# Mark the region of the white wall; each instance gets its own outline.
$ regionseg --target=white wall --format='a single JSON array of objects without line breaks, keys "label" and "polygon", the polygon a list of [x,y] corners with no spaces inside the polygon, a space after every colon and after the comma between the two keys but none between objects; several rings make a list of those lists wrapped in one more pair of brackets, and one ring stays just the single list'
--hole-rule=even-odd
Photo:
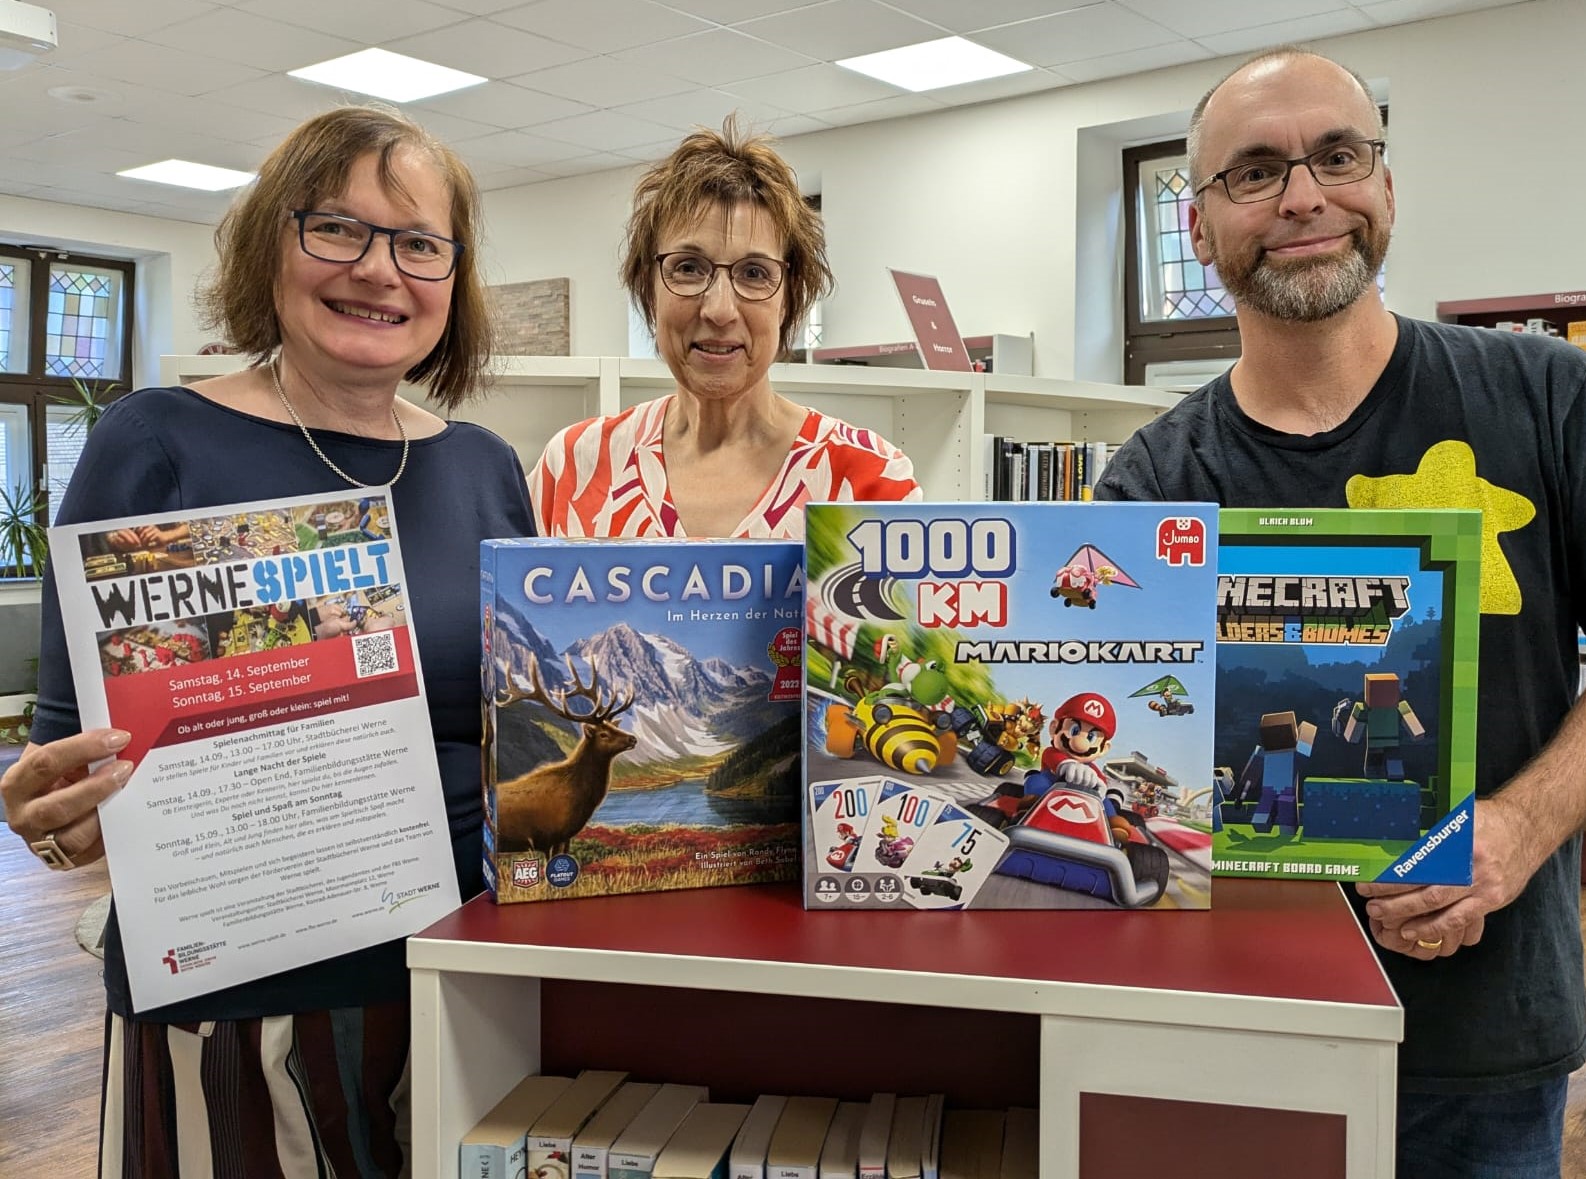
[{"label": "white wall", "polygon": [[48,245],[104,256],[131,259],[137,262],[133,387],[156,384],[159,374],[159,356],[166,353],[194,353],[208,340],[193,311],[192,294],[201,275],[213,260],[212,229],[208,226],[66,204],[0,195],[0,242]]},{"label": "white wall", "polygon": [[[1120,380],[1121,354],[1116,319],[1121,299],[1116,192],[1122,177],[1114,148],[1147,127],[1182,129],[1196,100],[1237,61],[1229,58],[891,122],[821,132],[784,141],[783,152],[803,176],[818,173],[838,294],[827,303],[825,341],[833,346],[907,339],[907,325],[885,271],[890,266],[938,275],[964,334],[1035,332],[1039,375]],[[1535,2],[1320,41],[1314,47],[1391,86],[1390,150],[1400,217],[1387,272],[1390,306],[1429,319],[1439,301],[1586,287],[1586,236],[1569,228],[1574,195],[1586,190],[1586,159],[1570,130],[1579,62],[1586,59],[1586,4],[1579,0]],[[492,282],[570,275],[575,353],[625,353],[628,322],[613,272],[634,170],[569,179],[486,195]]]},{"label": "white wall", "polygon": [[550,277],[570,278],[571,354],[586,356],[628,356],[629,326],[627,304],[617,277],[619,252],[634,183],[642,168],[627,169],[485,193],[484,256],[486,280],[492,284]]}]

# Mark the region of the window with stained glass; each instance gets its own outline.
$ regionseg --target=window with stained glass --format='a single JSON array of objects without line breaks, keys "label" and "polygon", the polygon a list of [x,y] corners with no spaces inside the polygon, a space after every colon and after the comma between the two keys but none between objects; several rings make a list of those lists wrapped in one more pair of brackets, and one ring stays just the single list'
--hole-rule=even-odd
[{"label": "window with stained glass", "polygon": [[57,263],[50,266],[44,368],[46,375],[90,379],[115,379],[120,377],[121,339],[121,273],[114,271]]},{"label": "window with stained glass", "polygon": [[[37,512],[40,522],[52,524],[86,441],[86,430],[74,421],[83,404],[78,385],[99,405],[124,393],[130,383],[135,264],[43,246],[16,247],[0,245],[0,487],[30,503],[40,493]],[[0,579],[12,575],[15,569],[0,562]]]},{"label": "window with stained glass", "polygon": [[0,262],[0,371],[8,371],[10,366],[11,338],[15,291],[16,265]]},{"label": "window with stained glass", "polygon": [[1189,211],[1193,201],[1187,159],[1142,162],[1139,188],[1140,200],[1149,206],[1141,211],[1139,222],[1142,230],[1142,319],[1149,320],[1199,319],[1234,314],[1234,301],[1218,280],[1214,266],[1203,266],[1195,257],[1189,234]]}]

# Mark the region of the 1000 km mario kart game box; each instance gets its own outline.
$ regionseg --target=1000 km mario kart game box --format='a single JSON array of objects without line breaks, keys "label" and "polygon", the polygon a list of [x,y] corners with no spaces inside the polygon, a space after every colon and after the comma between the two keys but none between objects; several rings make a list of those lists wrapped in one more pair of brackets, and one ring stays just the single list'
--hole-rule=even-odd
[{"label": "1000 km mario kart game box", "polygon": [[821,909],[1207,908],[1210,901],[1214,697],[1217,507],[1209,504],[899,504],[811,504],[806,510],[804,882],[806,907]]}]

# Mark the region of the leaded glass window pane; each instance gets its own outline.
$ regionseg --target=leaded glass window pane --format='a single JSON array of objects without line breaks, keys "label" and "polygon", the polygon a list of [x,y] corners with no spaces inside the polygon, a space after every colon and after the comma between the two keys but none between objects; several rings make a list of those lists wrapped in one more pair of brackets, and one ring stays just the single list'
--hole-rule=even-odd
[{"label": "leaded glass window pane", "polygon": [[71,421],[77,412],[70,406],[52,405],[46,407],[46,443],[45,486],[49,493],[49,524],[53,526],[67,486],[79,459],[86,439],[86,431],[81,424]]},{"label": "leaded glass window pane", "polygon": [[1189,210],[1192,202],[1187,161],[1183,158],[1143,162],[1140,189],[1142,200],[1149,199],[1152,207],[1140,218],[1140,225],[1154,227],[1142,243],[1142,319],[1152,321],[1233,315],[1235,301],[1221,286],[1214,267],[1202,267],[1195,259],[1189,236]]},{"label": "leaded glass window pane", "polygon": [[28,261],[0,256],[0,373],[26,373],[28,358],[28,317],[29,265]]},{"label": "leaded glass window pane", "polygon": [[121,273],[67,263],[52,264],[49,277],[44,371],[46,375],[111,380],[120,379],[120,358],[122,349],[121,296]]}]

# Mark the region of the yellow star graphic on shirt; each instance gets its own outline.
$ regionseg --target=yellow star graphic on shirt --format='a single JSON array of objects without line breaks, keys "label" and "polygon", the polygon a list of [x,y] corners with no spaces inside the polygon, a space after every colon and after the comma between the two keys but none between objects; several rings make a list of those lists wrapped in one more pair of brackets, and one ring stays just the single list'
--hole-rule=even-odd
[{"label": "yellow star graphic on shirt", "polygon": [[1524,496],[1497,486],[1476,475],[1474,452],[1467,443],[1451,440],[1436,444],[1425,452],[1414,474],[1373,477],[1353,475],[1346,484],[1346,498],[1351,508],[1427,509],[1432,508],[1480,508],[1483,513],[1480,593],[1481,613],[1519,615],[1523,594],[1497,540],[1500,533],[1525,527],[1535,516],[1535,506]]}]

